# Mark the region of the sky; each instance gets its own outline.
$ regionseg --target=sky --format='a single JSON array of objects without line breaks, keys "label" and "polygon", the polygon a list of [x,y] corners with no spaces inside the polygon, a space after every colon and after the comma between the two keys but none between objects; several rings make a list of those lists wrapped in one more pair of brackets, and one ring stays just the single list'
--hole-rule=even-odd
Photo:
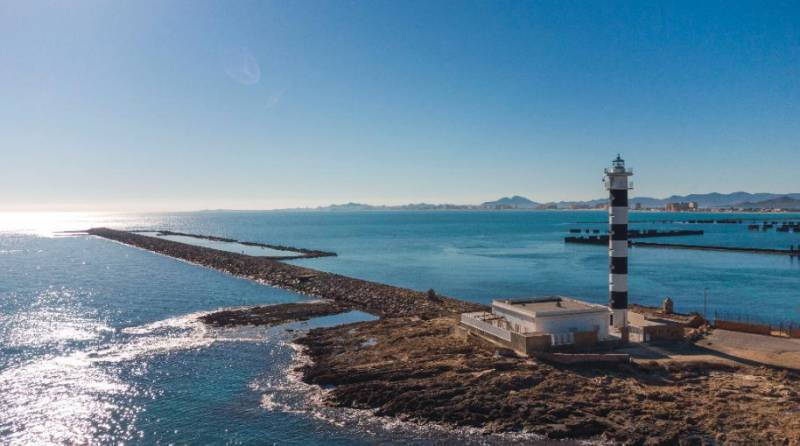
[{"label": "sky", "polygon": [[213,209],[266,209],[348,202],[391,204],[418,202],[475,203],[517,193],[541,202],[603,197],[602,171],[619,152],[634,171],[634,195],[662,197],[674,194],[745,191],[786,193],[800,190],[800,2],[484,1],[179,1],[163,0],[65,1],[0,0],[0,211],[147,211]]}]

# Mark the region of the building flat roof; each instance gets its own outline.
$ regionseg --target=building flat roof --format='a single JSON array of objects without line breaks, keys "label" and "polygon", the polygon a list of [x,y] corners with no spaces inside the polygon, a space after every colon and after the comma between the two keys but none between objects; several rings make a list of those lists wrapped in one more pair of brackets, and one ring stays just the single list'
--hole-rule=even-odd
[{"label": "building flat roof", "polygon": [[657,326],[666,325],[665,323],[646,319],[644,315],[633,311],[628,311],[628,324],[632,326],[644,327],[647,326]]},{"label": "building flat roof", "polygon": [[608,307],[589,303],[573,299],[560,296],[550,296],[550,297],[523,299],[515,299],[493,300],[492,305],[502,308],[509,309],[534,316],[540,316],[579,313],[608,312]]}]

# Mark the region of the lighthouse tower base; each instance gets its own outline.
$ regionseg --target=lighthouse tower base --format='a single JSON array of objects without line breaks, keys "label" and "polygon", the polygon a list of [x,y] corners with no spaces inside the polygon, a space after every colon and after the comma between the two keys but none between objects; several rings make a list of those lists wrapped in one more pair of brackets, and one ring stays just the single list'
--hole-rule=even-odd
[{"label": "lighthouse tower base", "polygon": [[612,309],[611,316],[611,326],[616,329],[625,328],[628,324],[628,320],[627,309]]}]

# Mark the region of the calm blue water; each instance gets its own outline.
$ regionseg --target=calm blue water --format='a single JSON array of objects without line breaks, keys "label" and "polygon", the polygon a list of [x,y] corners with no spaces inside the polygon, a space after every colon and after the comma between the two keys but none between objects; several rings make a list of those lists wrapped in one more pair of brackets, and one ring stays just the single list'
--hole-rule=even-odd
[{"label": "calm blue water", "polygon": [[[193,321],[198,313],[231,306],[298,301],[303,297],[115,243],[89,237],[50,237],[52,231],[103,225],[131,229],[166,229],[335,251],[339,257],[293,261],[311,267],[418,289],[432,288],[449,295],[484,302],[496,298],[560,293],[602,303],[606,300],[607,253],[604,247],[563,244],[562,238],[571,227],[598,227],[575,222],[606,221],[602,212],[456,212],[296,213],[201,213],[130,215],[15,215],[0,222],[0,444],[118,443],[333,444],[429,443],[433,441],[503,442],[511,438],[482,437],[464,433],[449,435],[437,429],[385,424],[359,412],[335,410],[318,404],[322,390],[304,386],[290,370],[305,357],[294,350],[284,326],[271,329],[210,330]],[[631,251],[630,277],[631,301],[655,305],[669,294],[680,311],[703,311],[703,288],[708,288],[710,312],[753,313],[764,320],[800,320],[800,265],[796,259],[780,256],[636,248]],[[685,243],[783,247],[800,243],[800,234],[749,232],[743,225],[700,225],[641,223],[642,228],[700,227],[708,232],[704,236],[675,239]],[[349,314],[290,327],[294,329],[365,319],[367,315]],[[632,215],[632,221],[699,218],[695,215],[643,213]]]}]

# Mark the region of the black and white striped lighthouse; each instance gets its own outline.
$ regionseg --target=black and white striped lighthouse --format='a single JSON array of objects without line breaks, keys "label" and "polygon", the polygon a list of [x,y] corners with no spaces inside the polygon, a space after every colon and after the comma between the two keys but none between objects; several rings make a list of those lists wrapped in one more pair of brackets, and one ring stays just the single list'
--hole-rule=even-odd
[{"label": "black and white striped lighthouse", "polygon": [[609,305],[612,311],[611,324],[614,328],[622,328],[627,326],[628,286],[627,274],[628,270],[628,177],[633,175],[632,171],[625,168],[624,160],[619,155],[612,162],[612,167],[605,169],[605,185],[609,193]]}]

